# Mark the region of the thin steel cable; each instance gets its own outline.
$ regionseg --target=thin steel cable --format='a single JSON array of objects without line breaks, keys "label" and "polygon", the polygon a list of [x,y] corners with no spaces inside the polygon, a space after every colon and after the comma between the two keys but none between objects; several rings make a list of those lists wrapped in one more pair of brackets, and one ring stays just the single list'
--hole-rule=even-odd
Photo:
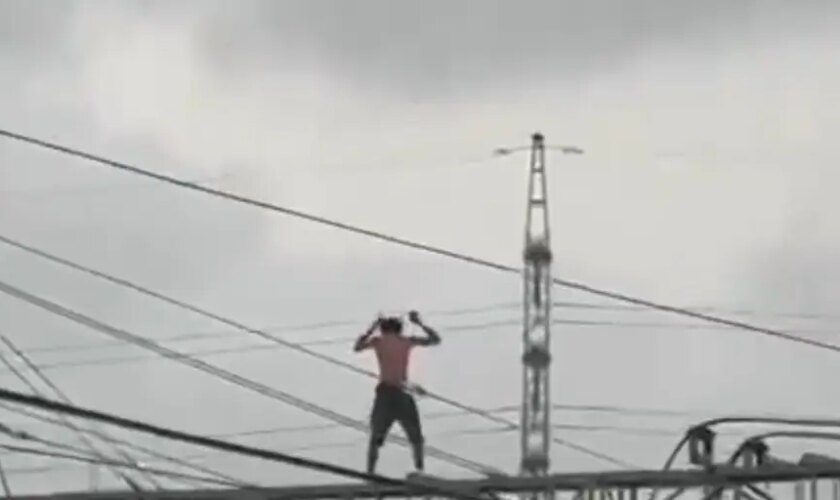
[{"label": "thin steel cable", "polygon": [[0,135],[12,139],[84,159],[138,175],[224,199],[273,211],[336,228],[428,252],[509,272],[520,272],[515,268],[476,258],[424,244],[414,242],[375,231],[361,228],[315,215],[242,196],[222,190],[204,186],[192,182],[161,174],[54,143],[0,129]]},{"label": "thin steel cable", "polygon": [[[212,188],[109,159],[69,147],[2,129],[0,129],[0,136],[84,159],[127,172],[220,198],[284,214],[305,220],[418,250],[505,272],[519,274],[521,269],[460,253],[371,230],[274,204],[250,198],[226,191]],[[789,333],[710,315],[602,289],[566,279],[552,278],[554,284],[590,294],[666,312],[779,338],[840,353],[840,346],[811,339],[802,338]]]},{"label": "thin steel cable", "polygon": [[[366,473],[336,465],[278,452],[229,442],[157,426],[143,422],[63,403],[0,388],[0,399],[41,409],[108,424],[160,437],[233,453],[306,468],[388,486],[407,486],[408,482],[375,474]],[[424,484],[421,488],[427,491],[476,500],[476,497]]]},{"label": "thin steel cable", "polygon": [[[152,361],[162,359],[152,355],[140,354],[97,357],[80,360],[71,359],[40,363],[36,366],[43,370],[51,370],[63,368],[86,366],[105,366],[144,361]],[[646,323],[581,320],[568,320],[558,319],[551,322],[556,325],[588,327],[601,326],[639,328],[700,329],[729,329],[729,327],[710,325],[674,325],[662,323]],[[279,349],[283,345],[271,344],[258,344],[232,347],[185,350],[184,353],[195,357],[202,358],[219,355],[251,353]],[[72,344],[61,346],[28,348],[28,352],[83,351],[111,349],[122,347],[121,343],[106,343]],[[444,326],[439,329],[448,333],[464,333],[500,327],[516,326],[520,324],[520,320],[502,320],[498,321],[473,324]],[[230,338],[235,334],[231,332],[208,334],[190,334],[176,335],[158,338],[159,342],[169,342],[199,340],[207,338]],[[355,340],[356,336],[341,336],[299,341],[294,342],[302,346],[322,346],[344,344]],[[320,328],[324,327],[325,323],[290,327],[284,331],[299,331],[308,326]],[[275,328],[263,328],[263,331],[274,332]],[[663,410],[651,410],[660,413]],[[356,324],[354,321],[346,324]],[[0,375],[4,372],[0,368]],[[673,411],[681,414],[686,413]]]},{"label": "thin steel cable", "polygon": [[[146,475],[154,475],[152,471],[144,472],[144,466],[135,461],[116,461],[108,457],[101,456],[79,448],[52,440],[45,439],[30,433],[12,429],[0,423],[0,431],[13,438],[33,442],[45,446],[49,448],[72,452],[92,459],[103,465],[107,465],[112,462],[119,464],[112,467],[122,470],[122,464],[129,465],[132,470],[140,472]],[[196,482],[183,478],[173,476],[174,479],[187,485],[194,486]],[[229,481],[222,481],[222,483],[227,485],[238,484]],[[200,476],[191,476],[197,478]]]},{"label": "thin steel cable", "polygon": [[[205,466],[191,463],[185,460],[158,452],[154,450],[132,442],[101,433],[93,429],[80,428],[80,431],[97,437],[105,441],[109,441],[138,451],[156,459],[171,463],[219,478],[242,487],[256,487],[256,485],[228,475]],[[52,418],[32,411],[25,408],[13,406],[6,403],[0,403],[0,407],[10,412],[31,418],[38,421],[49,424],[67,428],[65,422],[59,418]],[[227,437],[225,436],[212,436],[215,437]]]},{"label": "thin steel cable", "polygon": [[[365,433],[369,430],[367,424],[302,399],[284,391],[259,383],[182,353],[162,346],[145,338],[122,329],[116,328],[5,283],[0,281],[0,292],[16,298],[56,315],[60,316],[104,334],[124,341],[153,352],[177,362],[187,365],[238,386],[246,388],[263,395],[286,403],[305,411]],[[475,472],[483,473],[504,474],[499,470],[430,446],[426,448],[428,455]],[[388,440],[406,447],[410,446],[408,440],[394,436]]]},{"label": "thin steel cable", "polygon": [[[774,438],[783,438],[806,439],[840,441],[840,433],[804,431],[774,431],[754,435],[747,438],[740,444],[727,460],[727,464],[734,465],[745,449],[750,442]],[[725,489],[722,487],[717,487],[706,496],[709,498],[716,498]]]},{"label": "thin steel cable", "polygon": [[[123,287],[182,309],[205,317],[273,343],[297,351],[325,362],[373,379],[379,379],[376,373],[319,352],[297,343],[286,340],[258,329],[253,328],[233,319],[225,317],[208,310],[171,297],[135,283],[69,260],[0,235],[0,240],[19,249],[53,262],[119,286]],[[502,424],[512,428],[518,428],[518,424],[504,418],[486,412],[481,409],[431,391],[423,390],[425,396],[447,405],[476,415],[489,421]],[[565,439],[554,437],[553,442],[615,465],[630,467],[627,463],[603,453]]]},{"label": "thin steel cable", "polygon": [[840,433],[836,432],[793,431],[774,431],[753,435],[747,438],[737,447],[728,460],[728,464],[734,464],[746,448],[749,443],[754,441],[777,438],[808,439],[821,440],[840,441]]},{"label": "thin steel cable", "polygon": [[9,482],[8,481],[6,473],[5,468],[1,462],[0,465],[0,483],[2,483],[2,487],[4,492],[5,497],[12,498],[12,494]]},{"label": "thin steel cable", "polygon": [[13,452],[36,455],[71,460],[91,464],[104,465],[110,467],[124,468],[141,472],[145,474],[151,474],[167,477],[184,481],[190,481],[186,484],[205,483],[209,483],[218,485],[231,487],[232,486],[241,487],[240,483],[227,481],[210,477],[181,473],[148,467],[142,467],[135,463],[98,457],[84,454],[73,454],[50,451],[38,450],[40,449],[3,444],[0,444],[0,448]]},{"label": "thin steel cable", "polygon": [[[30,358],[18,348],[9,338],[4,335],[0,335],[0,339],[26,366],[30,368],[41,381],[48,386],[57,397],[63,402],[67,404],[74,404],[63,390],[62,390],[34,364]],[[129,454],[121,447],[117,445],[111,440],[106,440],[114,452],[123,460],[129,462],[136,462],[136,459]],[[149,483],[158,489],[162,489],[162,485],[150,474],[143,475]],[[100,430],[102,434],[108,434]]]},{"label": "thin steel cable", "polygon": [[745,322],[723,318],[678,307],[668,305],[615,292],[604,290],[574,281],[557,278],[552,278],[553,283],[564,287],[607,298],[679,315],[685,316],[711,323],[718,324],[765,335],[836,352],[840,352],[840,346],[833,344],[799,336],[779,330],[757,326]]},{"label": "thin steel cable", "polygon": [[[794,418],[759,416],[749,416],[747,417],[722,417],[706,420],[696,425],[694,425],[690,428],[710,427],[725,424],[742,424],[747,423],[784,425],[818,427],[840,427],[840,419],[802,418]],[[667,471],[671,468],[679,453],[689,440],[687,432],[677,444],[663,466],[663,471]],[[649,500],[655,500],[659,490],[654,488],[649,496]],[[734,460],[740,453],[743,449],[743,445],[735,451],[730,460]],[[679,490],[666,499],[671,500],[681,492]],[[779,436],[784,434],[788,431],[780,431]],[[840,434],[831,434],[833,435],[840,436]]]},{"label": "thin steel cable", "polygon": [[[691,323],[675,323],[592,320],[572,320],[554,319],[553,324],[577,326],[610,326],[632,328],[695,329],[715,329],[728,330],[732,327],[721,325],[710,325]],[[793,313],[704,306],[688,308],[697,311],[709,311],[747,316],[758,316],[785,317],[809,319],[839,319],[840,315],[836,316],[814,313]],[[354,326],[365,321],[344,319],[325,322],[291,325],[273,325],[260,328],[272,334],[315,330],[333,327]],[[121,344],[106,341],[98,342],[26,347],[27,352],[34,353],[60,351],[83,351],[113,349]],[[426,316],[460,316],[476,313],[521,308],[521,303],[500,303],[494,305],[432,311],[427,311]],[[167,342],[189,342],[210,339],[222,339],[232,337],[236,333],[227,329],[219,331],[203,331],[166,336],[158,339]],[[643,312],[649,309],[639,306],[628,306],[580,302],[555,302],[553,307],[571,309]],[[297,342],[304,345],[322,345],[345,342],[352,337],[340,337],[336,338]],[[800,329],[798,333],[821,334],[840,333],[835,331],[822,329]],[[459,330],[463,328],[457,325],[440,327],[447,332]]]},{"label": "thin steel cable", "polygon": [[[700,305],[702,306],[683,306],[687,309],[699,312],[710,312],[718,314],[727,314],[752,317],[763,316],[779,318],[821,320],[840,320],[840,315],[822,313],[761,310],[742,308]],[[600,310],[622,312],[637,312],[648,311],[648,307],[626,305],[572,301],[555,301],[552,305],[557,308],[592,310]]]},{"label": "thin steel cable", "polygon": [[[292,447],[285,450],[288,453],[295,453],[303,451],[316,451],[320,450],[356,447],[367,442],[366,438],[358,439],[326,442]],[[505,428],[481,429],[467,428],[469,429],[458,429],[432,433],[430,436],[439,437],[451,437],[467,435],[473,435],[504,432],[510,430]],[[196,460],[209,458],[216,454],[225,453],[224,451],[218,450],[205,451],[207,452],[195,453],[181,457],[186,460]],[[212,438],[229,437],[241,434],[238,433],[234,434],[219,434],[207,435]],[[25,469],[26,472],[45,472],[41,467],[35,468]],[[16,468],[9,471],[10,475],[24,472],[24,469]]]},{"label": "thin steel cable", "polygon": [[[80,440],[89,450],[91,454],[103,459],[107,458],[85,434],[81,432],[80,428],[74,424],[71,420],[63,416],[67,427],[73,431]],[[40,397],[44,396],[43,392],[14,366],[6,357],[0,354],[0,362],[10,369],[18,379],[22,382],[36,395]],[[130,477],[117,468],[113,468],[109,467],[109,470],[120,480],[124,482],[132,489],[139,490],[139,485]]]}]

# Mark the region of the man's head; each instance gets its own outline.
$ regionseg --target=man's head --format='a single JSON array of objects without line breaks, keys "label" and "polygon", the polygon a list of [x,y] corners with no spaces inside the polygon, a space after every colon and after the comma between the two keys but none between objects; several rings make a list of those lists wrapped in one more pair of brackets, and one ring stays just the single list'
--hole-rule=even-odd
[{"label": "man's head", "polygon": [[402,332],[403,325],[401,320],[396,317],[391,317],[389,318],[385,318],[381,321],[379,326],[381,331],[384,335],[400,335]]}]

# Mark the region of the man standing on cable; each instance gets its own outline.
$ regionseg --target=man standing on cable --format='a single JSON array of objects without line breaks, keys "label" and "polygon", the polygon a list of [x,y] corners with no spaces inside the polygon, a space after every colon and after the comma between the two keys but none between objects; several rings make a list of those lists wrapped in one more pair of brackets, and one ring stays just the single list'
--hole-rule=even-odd
[{"label": "man standing on cable", "polygon": [[[371,434],[367,457],[367,469],[370,474],[374,472],[380,449],[394,421],[398,421],[402,427],[412,446],[415,469],[422,471],[424,467],[423,437],[419,414],[413,397],[406,389],[408,367],[411,350],[416,346],[434,346],[440,344],[441,340],[437,332],[423,323],[416,311],[411,311],[409,315],[409,320],[420,327],[425,333],[425,337],[402,336],[403,324],[399,318],[378,318],[365,333],[358,338],[353,351],[358,352],[371,348],[375,351],[379,366],[380,377],[371,414]],[[378,336],[373,336],[377,329],[382,333]]]}]

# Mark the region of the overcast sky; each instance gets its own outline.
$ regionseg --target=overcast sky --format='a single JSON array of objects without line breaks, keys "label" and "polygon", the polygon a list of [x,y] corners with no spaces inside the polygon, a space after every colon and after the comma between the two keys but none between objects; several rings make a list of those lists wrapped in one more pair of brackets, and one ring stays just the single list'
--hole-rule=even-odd
[{"label": "overcast sky", "polygon": [[[68,144],[123,161],[323,216],[511,265],[521,263],[527,156],[492,158],[494,147],[524,145],[536,129],[552,144],[573,144],[586,150],[585,156],[548,156],[555,275],[672,304],[757,310],[750,321],[837,343],[836,297],[840,289],[840,200],[837,196],[840,124],[840,4],[831,0],[783,1],[396,2],[378,1],[41,2],[0,0],[0,127]],[[412,378],[441,394],[484,408],[520,402],[520,326],[447,331],[447,327],[519,319],[520,278],[196,194],[4,139],[0,141],[0,233],[259,327],[349,320],[353,325],[287,334],[293,340],[355,336],[379,312],[420,308],[446,339],[439,349],[419,354]],[[553,397],[555,403],[639,406],[721,413],[767,411],[820,415],[840,411],[834,382],[840,374],[837,354],[738,331],[556,326],[554,332]],[[51,368],[45,371],[79,404],[197,432],[220,434],[324,421],[166,360],[141,362]],[[0,280],[154,340],[224,327],[2,246]],[[205,357],[213,363],[361,420],[367,418],[374,382],[298,354],[271,349]],[[689,420],[559,412],[554,422],[665,429],[669,436],[559,430],[556,434],[641,466],[659,466]],[[107,343],[107,338],[3,295],[0,299],[0,330],[23,348]],[[461,435],[445,433],[493,427],[477,417],[426,420],[429,444],[515,473],[519,457],[516,433]],[[364,436],[350,429],[241,438],[246,442],[286,451],[327,442],[350,445],[299,450],[309,456],[357,468],[363,465]],[[57,462],[2,454],[14,491],[86,488],[90,477],[83,466],[31,472]],[[202,462],[266,484],[324,481],[320,474],[214,454]],[[555,318],[690,324],[659,314],[557,309]],[[116,345],[106,349],[30,353],[44,364],[144,354],[139,349]],[[611,466],[556,445],[551,456],[553,470],[603,469]],[[185,351],[257,345],[261,342],[233,331],[227,338],[166,344]],[[383,454],[382,472],[401,476],[409,467],[408,451],[390,445]],[[69,443],[68,433],[4,413],[3,421]],[[326,353],[373,369],[374,361],[342,344],[319,346]],[[170,453],[188,457],[200,450],[123,434]],[[514,307],[454,316],[437,312],[512,303]],[[432,459],[428,471],[454,477],[468,473]],[[778,317],[785,312],[822,314],[808,321]],[[420,411],[427,415],[447,408],[423,399]],[[23,388],[10,373],[1,371],[4,387]],[[598,301],[557,289],[561,300]],[[803,448],[781,442],[777,451],[793,456]],[[103,472],[101,487],[118,485]]]}]

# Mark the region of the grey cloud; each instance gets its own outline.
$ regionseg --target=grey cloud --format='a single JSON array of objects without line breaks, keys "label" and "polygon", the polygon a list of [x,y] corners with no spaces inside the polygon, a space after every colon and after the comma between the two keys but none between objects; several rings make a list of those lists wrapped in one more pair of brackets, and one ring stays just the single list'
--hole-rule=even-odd
[{"label": "grey cloud", "polygon": [[224,74],[261,70],[301,59],[322,67],[339,68],[344,76],[377,90],[423,96],[457,91],[474,86],[521,84],[536,76],[553,75],[570,78],[595,69],[614,67],[649,48],[659,49],[681,46],[703,51],[723,52],[730,43],[753,43],[756,37],[778,36],[790,30],[804,32],[825,19],[825,8],[834,4],[827,1],[798,2],[792,10],[787,2],[668,2],[649,0],[632,2],[605,0],[590,2],[393,2],[377,1],[354,2],[272,2],[224,4],[200,32],[205,55]]},{"label": "grey cloud", "polygon": [[29,66],[43,64],[45,57],[50,57],[54,50],[60,48],[67,35],[68,20],[74,9],[72,2],[31,2],[24,0],[8,0],[0,3],[0,62],[14,58],[17,63]]}]

